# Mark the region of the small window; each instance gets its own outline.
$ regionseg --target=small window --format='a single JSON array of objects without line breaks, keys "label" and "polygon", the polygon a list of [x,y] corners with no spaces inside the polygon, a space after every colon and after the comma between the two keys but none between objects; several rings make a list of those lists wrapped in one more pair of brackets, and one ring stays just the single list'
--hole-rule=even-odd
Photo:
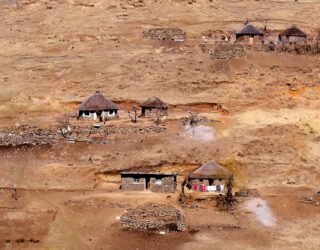
[{"label": "small window", "polygon": [[134,185],[135,184],[139,184],[140,182],[140,178],[138,178],[134,177],[133,180]]},{"label": "small window", "polygon": [[113,110],[109,110],[109,115],[113,115],[114,113],[114,111]]},{"label": "small window", "polygon": [[89,111],[85,111],[84,114],[85,116],[89,116]]}]

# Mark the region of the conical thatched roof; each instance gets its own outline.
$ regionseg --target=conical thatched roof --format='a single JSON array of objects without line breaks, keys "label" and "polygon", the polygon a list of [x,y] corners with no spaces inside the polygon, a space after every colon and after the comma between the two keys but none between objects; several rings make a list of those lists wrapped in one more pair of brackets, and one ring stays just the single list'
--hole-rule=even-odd
[{"label": "conical thatched roof", "polygon": [[144,102],[140,105],[141,107],[152,108],[166,108],[169,106],[157,97],[154,96],[148,99],[148,100]]},{"label": "conical thatched roof", "polygon": [[118,106],[110,100],[106,98],[98,91],[96,93],[80,104],[79,109],[81,111],[93,111],[112,110],[118,110]]},{"label": "conical thatched roof", "polygon": [[295,26],[293,26],[289,28],[280,33],[279,36],[286,36],[303,37],[307,37],[307,35],[301,30]]},{"label": "conical thatched roof", "polygon": [[225,179],[231,176],[231,172],[227,169],[225,168],[213,161],[210,161],[199,167],[193,171],[188,175],[188,178],[212,178]]},{"label": "conical thatched roof", "polygon": [[236,35],[257,35],[261,36],[265,34],[258,29],[252,25],[250,24],[246,24],[242,29],[237,32],[236,31]]}]

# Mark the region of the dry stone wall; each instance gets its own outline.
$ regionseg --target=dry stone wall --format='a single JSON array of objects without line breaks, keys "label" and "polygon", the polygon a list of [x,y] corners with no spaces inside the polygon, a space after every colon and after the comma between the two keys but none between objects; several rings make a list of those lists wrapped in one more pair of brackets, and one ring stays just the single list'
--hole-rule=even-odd
[{"label": "dry stone wall", "polygon": [[165,177],[160,180],[161,182],[161,184],[157,184],[157,182],[156,178],[151,178],[150,181],[150,190],[154,192],[175,192],[176,188],[176,183],[174,179],[174,177]]},{"label": "dry stone wall", "polygon": [[121,178],[121,190],[130,191],[144,191],[145,189],[145,179],[143,178],[139,178],[139,183],[135,183],[133,177],[125,177]]},{"label": "dry stone wall", "polygon": [[149,203],[144,205],[140,206],[125,213],[121,216],[120,221],[122,225],[128,228],[139,230],[156,230],[169,232],[170,231],[185,231],[187,228],[187,226],[184,214],[179,210],[169,205],[163,204],[155,204]]},{"label": "dry stone wall", "polygon": [[200,46],[203,52],[209,54],[211,59],[235,59],[242,58],[246,57],[247,53],[246,55],[245,47],[241,44],[218,43],[217,43],[215,44],[201,44]]},{"label": "dry stone wall", "polygon": [[154,40],[163,40],[180,41],[184,41],[186,38],[186,33],[182,30],[178,28],[153,28],[143,32],[143,37],[147,39]]}]

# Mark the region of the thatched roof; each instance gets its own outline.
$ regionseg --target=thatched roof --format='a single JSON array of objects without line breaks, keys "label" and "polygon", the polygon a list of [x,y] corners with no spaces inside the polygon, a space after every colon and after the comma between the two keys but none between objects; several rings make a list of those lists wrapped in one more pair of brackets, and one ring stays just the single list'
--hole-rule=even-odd
[{"label": "thatched roof", "polygon": [[188,178],[212,178],[225,179],[231,176],[231,172],[227,169],[225,168],[213,161],[210,161],[199,167],[193,171],[188,175]]},{"label": "thatched roof", "polygon": [[98,91],[93,95],[88,98],[88,99],[81,103],[80,107],[79,105],[79,110],[82,111],[93,111],[112,110],[118,110],[118,106],[110,100],[105,97]]},{"label": "thatched roof", "polygon": [[148,100],[144,102],[140,105],[141,107],[152,108],[166,108],[169,106],[157,97],[154,96],[148,99]]},{"label": "thatched roof", "polygon": [[236,33],[237,36],[246,35],[257,35],[261,36],[265,34],[258,29],[252,25],[250,24],[246,24],[242,29],[237,32]]},{"label": "thatched roof", "polygon": [[301,30],[295,26],[293,26],[289,28],[280,33],[279,36],[285,36],[290,37],[288,36],[301,37],[307,37],[307,35]]}]

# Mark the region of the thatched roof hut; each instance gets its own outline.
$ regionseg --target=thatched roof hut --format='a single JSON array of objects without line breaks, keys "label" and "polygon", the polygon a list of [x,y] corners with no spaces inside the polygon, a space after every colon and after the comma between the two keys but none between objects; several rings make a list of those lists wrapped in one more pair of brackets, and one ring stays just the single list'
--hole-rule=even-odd
[{"label": "thatched roof hut", "polygon": [[164,109],[168,108],[168,105],[162,101],[162,100],[157,97],[154,96],[150,98],[141,104],[140,106],[144,108],[151,108]]},{"label": "thatched roof hut", "polygon": [[279,34],[279,37],[285,36],[286,37],[300,37],[305,38],[307,37],[306,32],[305,34],[302,30],[295,26],[293,26],[285,30]]},{"label": "thatched roof hut", "polygon": [[232,175],[230,171],[222,166],[213,161],[210,161],[199,167],[193,171],[188,175],[188,179],[227,179]]},{"label": "thatched roof hut", "polygon": [[79,111],[95,111],[114,110],[118,110],[118,106],[113,102],[105,97],[98,91],[96,91],[96,93],[84,101],[83,101],[79,107]]},{"label": "thatched roof hut", "polygon": [[236,38],[243,36],[263,36],[264,34],[264,33],[252,25],[250,24],[246,24],[242,29],[236,32]]}]

